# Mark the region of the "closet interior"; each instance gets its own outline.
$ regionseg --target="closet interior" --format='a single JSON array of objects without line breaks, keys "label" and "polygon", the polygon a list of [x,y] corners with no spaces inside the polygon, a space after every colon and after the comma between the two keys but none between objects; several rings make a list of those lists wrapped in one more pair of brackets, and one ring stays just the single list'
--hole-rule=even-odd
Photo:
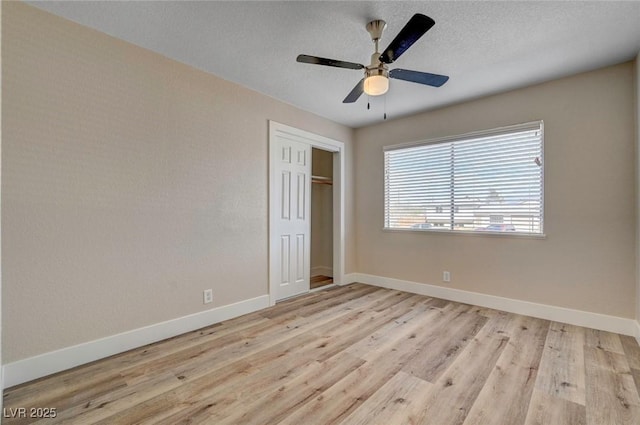
[{"label": "closet interior", "polygon": [[311,220],[311,248],[310,252],[311,262],[310,286],[311,290],[333,284],[333,157],[333,153],[316,148],[312,148]]}]

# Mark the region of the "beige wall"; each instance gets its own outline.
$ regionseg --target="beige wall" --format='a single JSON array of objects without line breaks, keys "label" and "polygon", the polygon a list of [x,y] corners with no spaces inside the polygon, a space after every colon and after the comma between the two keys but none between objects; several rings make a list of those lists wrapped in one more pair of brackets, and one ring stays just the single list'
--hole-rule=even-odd
[{"label": "beige wall", "polygon": [[[9,362],[268,293],[268,193],[268,119],[346,142],[347,169],[351,170],[352,130],[203,72],[20,3],[5,3],[2,18],[3,113],[2,200],[3,362]],[[347,233],[346,272],[353,271],[353,238]],[[202,290],[213,287],[214,304],[202,305]],[[353,204],[347,196],[347,229],[353,228]],[[347,174],[345,183],[350,194],[354,185]]]},{"label": "beige wall", "polygon": [[[320,267],[333,268],[333,186],[325,184],[312,184],[311,219],[311,271],[313,276],[315,268]],[[312,157],[312,175],[332,178],[333,174],[333,153],[319,149],[313,148]]]},{"label": "beige wall", "polygon": [[[1,245],[0,241],[0,411],[3,411],[3,398],[4,378],[2,364],[2,314],[3,316],[2,307],[2,266]],[[2,138],[2,102],[0,100],[0,165],[1,164]],[[1,53],[0,56],[0,99],[2,99],[2,64]],[[0,1],[0,45],[2,41],[2,1]],[[0,189],[1,185],[1,165],[0,166]],[[0,201],[0,216],[1,214],[1,199]],[[1,234],[1,219],[0,221],[0,236]],[[1,194],[1,188],[0,190],[0,196]]]},{"label": "beige wall", "polygon": [[[359,272],[442,286],[442,271],[451,271],[451,288],[630,318],[635,316],[635,201],[633,64],[626,63],[615,66],[365,128],[356,131],[356,216],[357,268]],[[540,119],[545,123],[545,239],[418,233],[383,232],[383,146],[487,129]]]},{"label": "beige wall", "polygon": [[[637,199],[636,208],[636,230],[637,234],[636,247],[636,318],[639,323],[638,325],[640,328],[640,51],[635,59],[635,94],[636,140],[636,195]],[[640,339],[640,333],[636,336]]]}]

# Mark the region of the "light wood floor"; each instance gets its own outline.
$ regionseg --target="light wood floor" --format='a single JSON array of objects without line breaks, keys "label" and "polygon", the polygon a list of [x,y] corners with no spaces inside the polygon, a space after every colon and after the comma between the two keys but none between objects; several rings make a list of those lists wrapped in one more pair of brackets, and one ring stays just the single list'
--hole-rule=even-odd
[{"label": "light wood floor", "polygon": [[[23,407],[56,407],[58,417],[37,422],[44,424],[266,424],[319,425],[339,424],[528,425],[640,425],[640,349],[634,338],[395,291],[355,284],[317,292],[270,308],[33,382],[5,390],[4,409]],[[23,419],[5,419],[4,424],[30,423]]]},{"label": "light wood floor", "polygon": [[318,276],[312,276],[310,279],[310,289],[314,289],[329,285],[333,283],[333,278],[328,276],[320,275],[316,275]]}]

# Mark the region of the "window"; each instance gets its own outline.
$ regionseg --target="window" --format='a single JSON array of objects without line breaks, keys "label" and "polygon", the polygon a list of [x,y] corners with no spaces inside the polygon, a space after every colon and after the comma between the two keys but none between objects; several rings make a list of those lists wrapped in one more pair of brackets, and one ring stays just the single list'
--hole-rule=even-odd
[{"label": "window", "polygon": [[385,167],[384,220],[386,229],[400,229],[466,232],[489,232],[543,235],[543,122],[537,122],[406,145],[385,147],[384,157]]}]

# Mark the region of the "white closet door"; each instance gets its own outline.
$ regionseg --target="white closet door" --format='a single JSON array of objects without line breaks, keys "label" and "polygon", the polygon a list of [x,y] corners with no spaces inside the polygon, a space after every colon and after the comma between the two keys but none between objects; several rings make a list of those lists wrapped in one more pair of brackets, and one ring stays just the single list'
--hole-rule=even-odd
[{"label": "white closet door", "polygon": [[271,258],[272,277],[276,282],[276,301],[310,291],[310,236],[311,144],[296,140],[288,135],[276,133],[271,141],[274,145],[271,150],[276,154],[271,161],[271,189],[274,193],[275,202],[270,208],[273,215],[271,234]]}]

